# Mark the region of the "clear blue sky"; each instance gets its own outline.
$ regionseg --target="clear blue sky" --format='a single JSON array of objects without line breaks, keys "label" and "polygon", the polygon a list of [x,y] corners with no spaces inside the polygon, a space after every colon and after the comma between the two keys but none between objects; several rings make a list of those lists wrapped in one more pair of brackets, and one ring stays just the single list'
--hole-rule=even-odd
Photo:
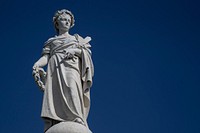
[{"label": "clear blue sky", "polygon": [[95,133],[200,133],[200,42],[200,2],[192,0],[102,0],[30,0],[1,0],[0,5],[0,15],[1,19],[0,26],[1,50],[0,54],[1,60],[0,70],[1,72],[0,114],[1,112],[0,129],[0,133],[42,133],[43,127],[43,122],[40,115],[42,100],[42,94],[36,86],[32,77],[32,65],[40,56],[43,44],[48,38],[55,35],[52,20],[53,15],[56,10],[65,8],[71,10],[75,16],[75,27],[71,30],[71,34],[77,33],[84,37],[88,35],[93,39],[91,43],[92,47],[95,70],[94,84],[91,90],[92,105],[88,121],[91,129]]}]

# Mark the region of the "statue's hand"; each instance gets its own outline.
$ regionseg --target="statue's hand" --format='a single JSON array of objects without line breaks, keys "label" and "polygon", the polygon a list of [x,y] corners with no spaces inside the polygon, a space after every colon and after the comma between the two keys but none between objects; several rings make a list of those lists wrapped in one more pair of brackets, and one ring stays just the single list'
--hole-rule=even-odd
[{"label": "statue's hand", "polygon": [[66,52],[65,57],[63,58],[69,59],[73,59],[75,54],[75,50],[73,49],[68,49]]},{"label": "statue's hand", "polygon": [[39,64],[36,62],[33,66],[33,70],[37,70],[39,68]]},{"label": "statue's hand", "polygon": [[33,70],[32,74],[36,83],[41,90],[44,91],[45,87],[44,85],[46,78],[46,73],[43,68],[41,68],[36,64],[34,64],[33,69]]}]

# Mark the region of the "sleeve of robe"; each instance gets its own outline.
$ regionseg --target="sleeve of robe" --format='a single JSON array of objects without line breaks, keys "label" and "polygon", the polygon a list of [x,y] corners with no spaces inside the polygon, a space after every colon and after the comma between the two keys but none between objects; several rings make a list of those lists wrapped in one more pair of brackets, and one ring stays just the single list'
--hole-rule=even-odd
[{"label": "sleeve of robe", "polygon": [[94,75],[94,68],[93,63],[91,57],[91,52],[89,48],[92,46],[89,43],[89,41],[92,39],[86,39],[88,38],[83,39],[82,37],[78,36],[78,39],[79,45],[82,50],[82,56],[81,54],[82,62],[82,67],[81,76],[83,83],[84,100],[85,104],[83,104],[87,107],[90,106],[90,89],[92,85],[93,81],[92,82],[92,78]]},{"label": "sleeve of robe", "polygon": [[56,38],[52,37],[48,39],[44,44],[42,52],[42,56],[45,54],[50,54],[51,51],[49,50],[51,50],[50,45],[53,40],[56,40],[54,39]]}]

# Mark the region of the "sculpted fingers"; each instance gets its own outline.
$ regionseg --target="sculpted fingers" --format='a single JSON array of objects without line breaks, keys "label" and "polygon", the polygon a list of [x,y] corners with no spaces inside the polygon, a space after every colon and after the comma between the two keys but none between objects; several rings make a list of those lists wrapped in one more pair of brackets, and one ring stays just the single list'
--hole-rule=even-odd
[{"label": "sculpted fingers", "polygon": [[74,56],[74,54],[70,52],[67,53],[67,58],[70,59],[72,59]]},{"label": "sculpted fingers", "polygon": [[73,49],[70,49],[66,51],[64,58],[69,59],[70,59],[74,58],[75,52]]}]

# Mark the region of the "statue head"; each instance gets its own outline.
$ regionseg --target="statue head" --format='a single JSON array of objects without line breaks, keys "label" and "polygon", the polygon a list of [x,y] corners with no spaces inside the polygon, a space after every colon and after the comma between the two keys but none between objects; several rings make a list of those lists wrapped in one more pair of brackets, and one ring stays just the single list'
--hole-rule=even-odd
[{"label": "statue head", "polygon": [[70,27],[71,29],[74,25],[75,19],[74,21],[74,16],[71,12],[71,11],[64,9],[56,11],[55,16],[54,14],[53,20],[54,26],[58,34],[59,30],[58,25],[58,21],[62,18],[68,15],[68,17],[69,15],[71,19],[70,23]]}]

